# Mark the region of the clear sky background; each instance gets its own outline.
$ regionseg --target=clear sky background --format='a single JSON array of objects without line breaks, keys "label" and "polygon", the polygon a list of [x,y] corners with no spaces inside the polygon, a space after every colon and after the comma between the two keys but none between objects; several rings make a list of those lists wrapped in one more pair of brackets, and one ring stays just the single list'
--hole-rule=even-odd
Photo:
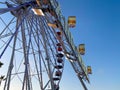
[{"label": "clear sky background", "polygon": [[[92,67],[93,74],[91,75],[90,76],[90,81],[91,81],[90,85],[88,84],[87,83],[88,89],[89,90],[120,90],[120,43],[120,0],[59,0],[59,2],[60,2],[63,14],[66,18],[69,16],[74,16],[74,14],[77,18],[77,24],[75,28],[69,30],[71,31],[74,38],[75,44],[78,45],[81,43],[85,43],[86,49],[86,54],[83,56],[81,57],[83,58],[86,65],[91,65]],[[68,62],[66,62],[65,68],[61,84],[61,89],[59,90],[83,90],[79,81],[74,72],[72,68]]]}]

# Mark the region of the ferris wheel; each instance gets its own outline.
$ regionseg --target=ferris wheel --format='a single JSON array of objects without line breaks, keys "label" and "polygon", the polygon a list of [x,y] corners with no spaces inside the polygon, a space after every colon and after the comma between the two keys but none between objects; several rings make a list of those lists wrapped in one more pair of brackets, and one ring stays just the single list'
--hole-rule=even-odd
[{"label": "ferris wheel", "polygon": [[[65,18],[62,16],[59,4],[56,0],[3,0],[0,4],[0,28],[1,26],[0,35],[0,61],[4,62],[4,71],[2,72],[6,74],[3,81],[3,90],[15,90],[13,89],[22,90],[59,90],[59,84],[62,77],[63,72],[64,68],[64,64],[66,57],[70,62],[71,64],[82,84],[85,90],[87,90],[86,85],[85,87],[84,80],[85,80],[89,82],[88,74],[92,73],[89,65],[89,73],[88,71],[84,65],[82,60],[80,56],[80,52],[83,56],[85,50],[84,48],[84,44],[81,44],[78,50],[74,44],[72,36],[69,30],[69,27],[75,27],[76,19],[74,16],[70,16],[68,20],[68,22],[66,22]],[[5,66],[8,66],[7,69]]]}]

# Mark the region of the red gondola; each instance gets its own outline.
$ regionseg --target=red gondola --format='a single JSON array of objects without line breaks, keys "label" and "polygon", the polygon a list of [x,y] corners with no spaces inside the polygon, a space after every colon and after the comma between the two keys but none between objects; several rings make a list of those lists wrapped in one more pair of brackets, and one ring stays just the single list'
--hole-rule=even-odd
[{"label": "red gondola", "polygon": [[62,51],[62,48],[60,47],[59,46],[57,50],[59,51]]}]

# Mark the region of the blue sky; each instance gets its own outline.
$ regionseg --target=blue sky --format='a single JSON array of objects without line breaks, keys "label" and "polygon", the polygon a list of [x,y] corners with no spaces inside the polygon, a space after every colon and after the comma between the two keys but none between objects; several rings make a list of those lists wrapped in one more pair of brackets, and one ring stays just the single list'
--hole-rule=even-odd
[{"label": "blue sky", "polygon": [[[60,2],[63,14],[66,18],[71,15],[71,16],[75,15],[77,18],[77,24],[75,28],[69,30],[71,31],[74,38],[75,44],[78,45],[81,43],[85,43],[86,49],[86,54],[83,56],[82,56],[86,65],[91,65],[92,67],[93,73],[90,77],[91,85],[87,84],[88,88],[88,90],[119,90],[120,88],[120,77],[119,79],[120,73],[120,69],[119,71],[120,65],[120,0],[68,0],[59,0],[59,2]],[[67,61],[66,64],[61,84],[65,84],[63,85],[61,85],[61,90],[66,90],[64,89],[71,90],[82,90],[82,88],[79,81],[76,76],[72,68]]]}]

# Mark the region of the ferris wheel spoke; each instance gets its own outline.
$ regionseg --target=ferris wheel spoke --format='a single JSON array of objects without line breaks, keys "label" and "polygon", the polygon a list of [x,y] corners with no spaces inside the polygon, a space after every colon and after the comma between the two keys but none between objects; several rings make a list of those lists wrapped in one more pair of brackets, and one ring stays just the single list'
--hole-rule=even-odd
[{"label": "ferris wheel spoke", "polygon": [[[35,35],[39,36],[40,36],[41,35],[37,35],[38,33],[37,31],[37,34]],[[38,36],[38,41],[39,39],[39,38]],[[43,58],[43,60],[44,60],[44,59]],[[46,65],[45,64],[45,66],[46,66]]]},{"label": "ferris wheel spoke", "polygon": [[12,11],[17,9],[15,8],[0,8],[0,14],[2,14]]},{"label": "ferris wheel spoke", "polygon": [[[8,79],[6,80],[4,90],[5,88],[9,90],[11,77],[11,73],[13,68],[13,59],[15,54],[14,50],[16,45],[16,40],[17,34],[14,39],[13,48],[11,56],[11,58],[9,66],[10,67],[8,71],[7,76]],[[6,86],[7,84],[7,88]]]},{"label": "ferris wheel spoke", "polygon": [[[40,82],[40,86],[41,90],[43,87],[43,83],[41,82],[43,82],[42,77],[42,73],[40,69],[40,71],[41,73],[39,75],[39,68],[38,70],[39,67],[38,67],[35,55],[33,47],[33,45],[30,46],[32,46],[32,50],[34,54],[33,53],[34,57],[33,55],[34,58],[36,70],[38,74],[37,73],[39,84]],[[39,60],[40,58],[39,62],[41,62],[41,59],[40,57]],[[41,63],[40,64],[40,68],[41,68]]]},{"label": "ferris wheel spoke", "polygon": [[0,4],[5,4],[5,2],[0,2]]},{"label": "ferris wheel spoke", "polygon": [[[55,59],[55,54],[56,56],[55,52],[56,54],[56,49],[55,44],[52,39],[49,32],[47,32],[45,33],[47,37],[46,38],[48,43],[49,49],[50,47],[51,54],[53,58],[54,61]],[[51,60],[51,62],[53,65],[54,67],[54,64],[52,62]],[[54,50],[53,48],[54,46]],[[48,34],[48,35],[47,36],[47,34]],[[49,37],[49,38],[48,39],[48,37]],[[50,43],[50,41],[51,41],[51,42]]]},{"label": "ferris wheel spoke", "polygon": [[[11,23],[12,23],[15,18],[14,16],[8,24],[5,23],[7,22],[3,22],[5,21],[0,17],[0,19],[5,26],[5,27],[2,31],[1,33],[0,31],[0,36],[2,36],[2,35],[6,30],[7,28],[12,34],[12,31],[9,27]],[[9,32],[9,34],[10,34],[10,33]]]},{"label": "ferris wheel spoke", "polygon": [[[22,20],[20,24],[19,25],[19,27],[18,25],[15,31],[10,38],[8,42],[3,50],[0,55],[0,59],[9,45],[13,38],[16,34],[18,32],[19,28],[22,23]],[[24,21],[25,16],[23,19]]]}]

